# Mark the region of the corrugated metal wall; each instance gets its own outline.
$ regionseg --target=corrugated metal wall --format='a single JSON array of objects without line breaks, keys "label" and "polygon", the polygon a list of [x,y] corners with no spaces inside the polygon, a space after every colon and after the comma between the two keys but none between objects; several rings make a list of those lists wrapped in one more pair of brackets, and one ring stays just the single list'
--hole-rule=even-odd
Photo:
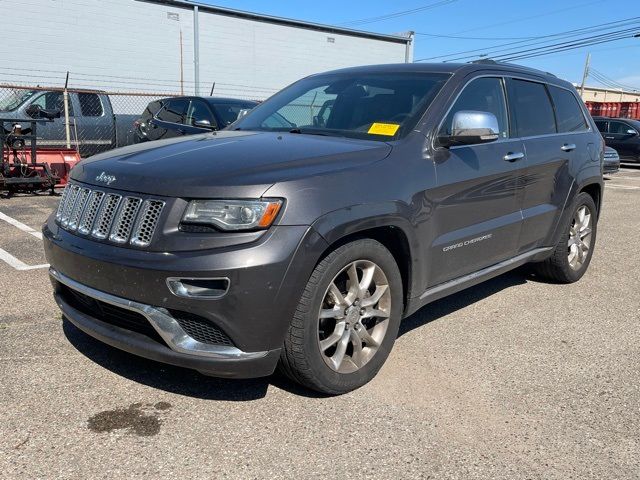
[{"label": "corrugated metal wall", "polygon": [[[72,86],[113,90],[175,92],[180,83],[180,32],[182,32],[182,50],[183,84],[185,93],[194,93],[193,40],[193,10],[169,5],[131,0],[21,0],[0,0],[0,20],[4,52],[20,51],[19,60],[12,64],[6,54],[0,68],[0,80],[10,83],[23,83],[60,86],[64,71],[72,71]],[[261,99],[301,77],[316,72],[353,65],[405,62],[406,46],[402,43],[356,37],[215,14],[201,9],[199,13],[200,25],[200,68],[201,94],[208,94],[212,82],[216,82],[215,94]]]}]

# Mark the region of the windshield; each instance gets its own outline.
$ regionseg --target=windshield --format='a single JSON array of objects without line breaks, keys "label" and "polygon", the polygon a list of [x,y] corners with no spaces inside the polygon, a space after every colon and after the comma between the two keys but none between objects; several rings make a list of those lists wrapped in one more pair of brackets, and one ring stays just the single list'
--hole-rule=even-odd
[{"label": "windshield", "polygon": [[0,98],[0,111],[11,111],[16,109],[28,99],[37,92],[33,90],[11,89],[7,95]]},{"label": "windshield", "polygon": [[343,73],[312,76],[295,83],[275,95],[254,109],[246,116],[234,124],[232,128],[242,130],[277,131],[288,131],[294,133],[361,138],[385,141],[403,137],[411,130],[449,77],[447,73]]}]

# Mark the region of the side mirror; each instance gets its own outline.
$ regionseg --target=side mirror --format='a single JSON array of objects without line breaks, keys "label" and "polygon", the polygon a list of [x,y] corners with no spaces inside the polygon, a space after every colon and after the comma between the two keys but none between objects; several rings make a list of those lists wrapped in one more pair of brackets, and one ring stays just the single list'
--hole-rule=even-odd
[{"label": "side mirror", "polygon": [[35,104],[31,104],[26,108],[25,113],[32,118],[37,119],[47,119],[51,120],[61,117],[61,110],[48,110],[42,109],[39,105]]},{"label": "side mirror", "polygon": [[632,129],[628,129],[626,132],[626,134],[633,136],[638,135],[638,132],[636,130]]},{"label": "side mirror", "polygon": [[61,116],[61,111],[59,110],[47,110],[41,109],[40,112],[40,117],[43,118],[51,120],[62,117]]},{"label": "side mirror", "polygon": [[42,109],[39,105],[35,104],[31,104],[26,108],[25,112],[29,117],[34,118],[40,118],[40,116]]},{"label": "side mirror", "polygon": [[199,128],[207,129],[211,130],[215,130],[215,129],[214,125],[213,127],[210,121],[206,119],[201,119],[199,120],[194,120],[193,122],[193,126]]},{"label": "side mirror", "polygon": [[492,142],[499,138],[499,125],[496,116],[490,112],[470,111],[458,111],[453,115],[451,130],[451,135],[439,135],[438,142],[443,146],[466,145]]}]

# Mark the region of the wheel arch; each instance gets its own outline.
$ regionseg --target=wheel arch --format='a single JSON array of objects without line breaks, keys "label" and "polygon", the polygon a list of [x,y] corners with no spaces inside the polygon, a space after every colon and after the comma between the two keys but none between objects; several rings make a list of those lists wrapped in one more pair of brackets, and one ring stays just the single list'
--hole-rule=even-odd
[{"label": "wheel arch", "polygon": [[583,192],[589,194],[593,199],[596,206],[598,217],[599,217],[601,211],[602,197],[602,186],[600,182],[594,181],[595,182],[588,183],[584,185],[579,189],[578,194]]},{"label": "wheel arch", "polygon": [[324,238],[328,245],[318,260],[318,263],[332,251],[344,244],[363,238],[368,238],[378,241],[388,249],[396,261],[401,274],[403,284],[404,308],[415,290],[419,266],[419,252],[411,223],[404,217],[388,210],[373,216],[371,205],[362,205],[339,210],[325,215],[316,221],[312,227]]}]

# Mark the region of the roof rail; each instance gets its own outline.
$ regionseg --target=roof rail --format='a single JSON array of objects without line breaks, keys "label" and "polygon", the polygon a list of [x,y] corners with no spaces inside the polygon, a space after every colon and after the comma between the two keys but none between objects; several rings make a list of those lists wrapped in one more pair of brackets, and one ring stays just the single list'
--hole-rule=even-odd
[{"label": "roof rail", "polygon": [[544,71],[539,70],[534,68],[520,65],[511,64],[507,62],[498,61],[488,58],[484,58],[482,59],[474,60],[467,63],[476,64],[498,65],[513,66],[524,70],[535,71],[533,72],[543,73],[552,77],[557,78],[557,76],[550,72]]}]

